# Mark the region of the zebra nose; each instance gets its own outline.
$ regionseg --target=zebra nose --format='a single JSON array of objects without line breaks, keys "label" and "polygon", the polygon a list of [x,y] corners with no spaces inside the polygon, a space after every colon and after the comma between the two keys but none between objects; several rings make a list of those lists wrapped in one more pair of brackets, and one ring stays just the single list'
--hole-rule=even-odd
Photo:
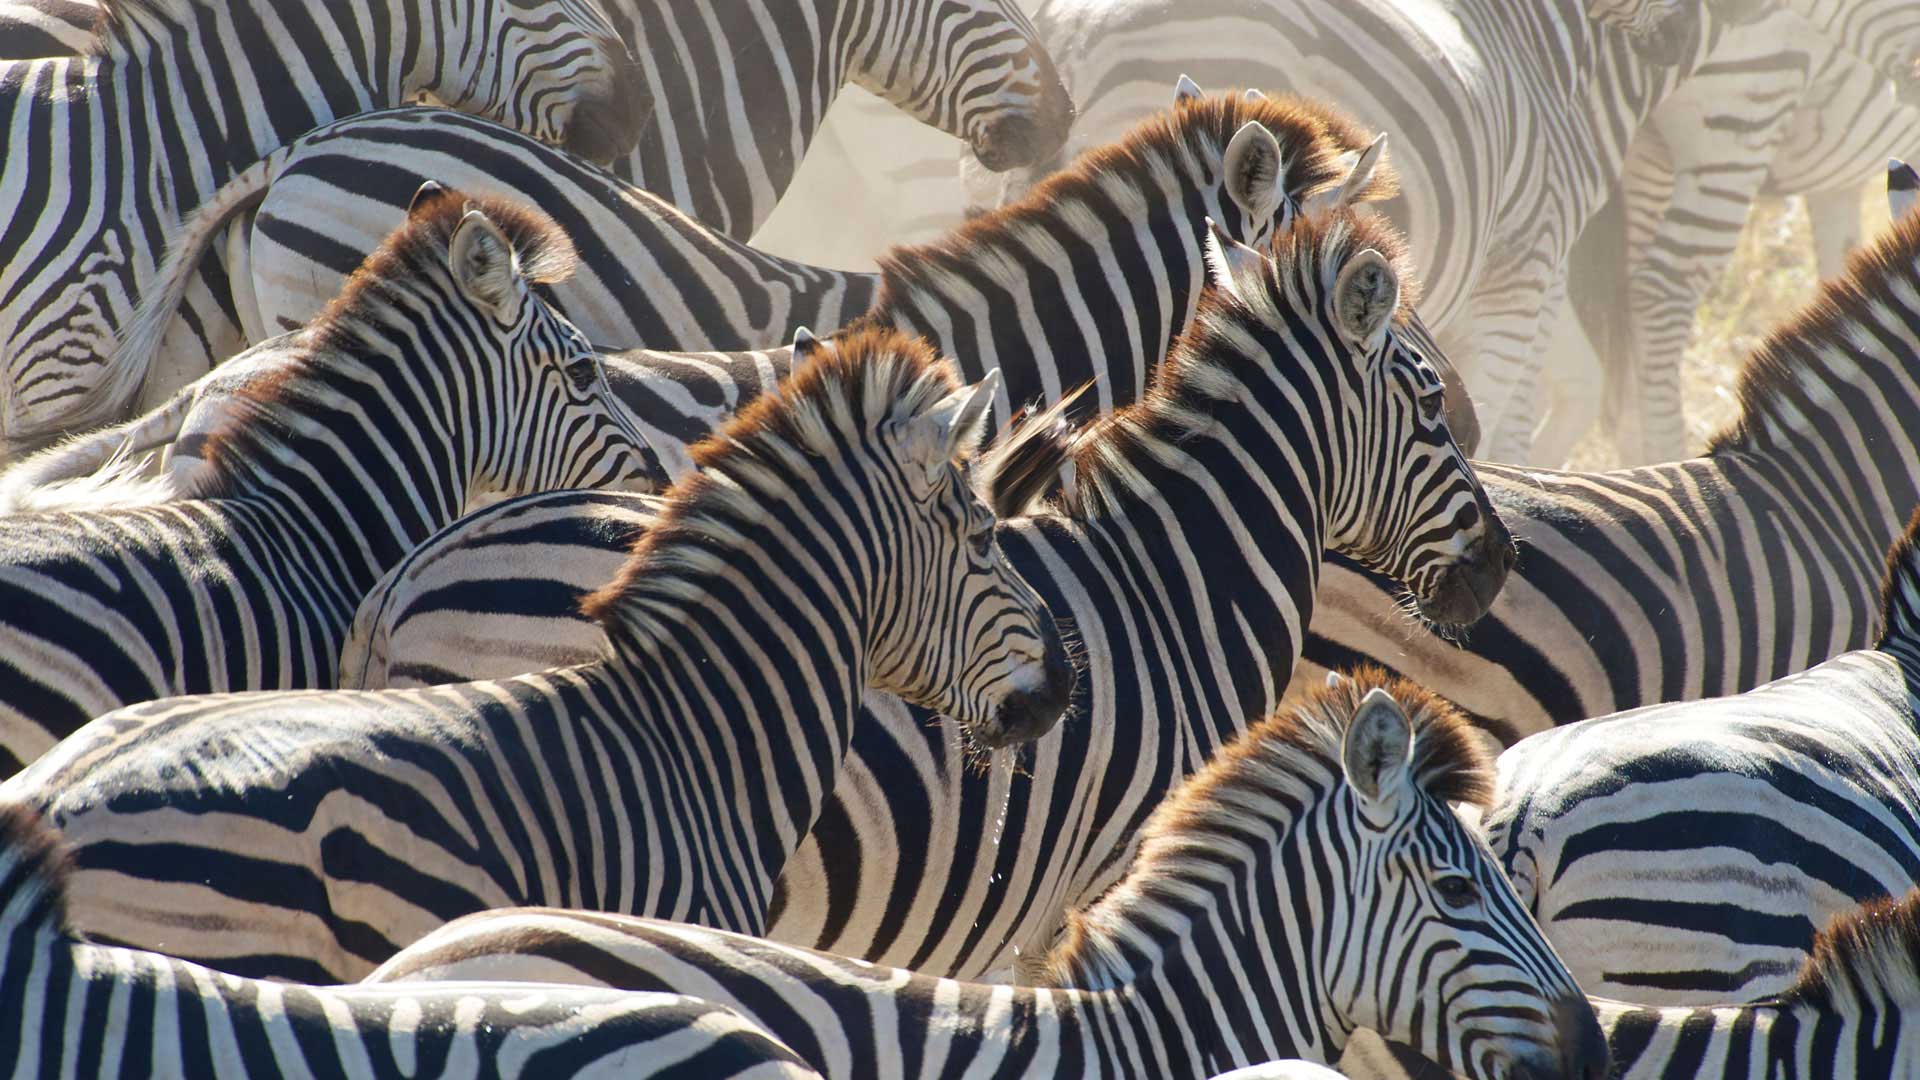
[{"label": "zebra nose", "polygon": [[1040,738],[1053,728],[1069,707],[1077,675],[1057,632],[1048,627],[1041,664],[1042,675],[1038,687],[1013,691],[997,707],[994,723],[986,726],[978,733],[979,740],[989,748],[1018,745]]},{"label": "zebra nose", "polygon": [[1583,994],[1574,993],[1561,998],[1555,1005],[1555,1022],[1563,1058],[1562,1075],[1573,1080],[1604,1080],[1609,1071],[1609,1046],[1592,1007]]}]

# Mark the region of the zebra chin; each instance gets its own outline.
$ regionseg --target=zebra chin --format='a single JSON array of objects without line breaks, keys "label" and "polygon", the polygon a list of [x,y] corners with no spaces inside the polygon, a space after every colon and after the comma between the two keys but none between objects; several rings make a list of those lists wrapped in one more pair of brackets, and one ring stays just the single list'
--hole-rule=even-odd
[{"label": "zebra chin", "polygon": [[1486,614],[1502,589],[1516,557],[1510,536],[1503,526],[1482,533],[1465,555],[1437,568],[1425,587],[1414,592],[1419,616],[1440,628],[1461,628],[1473,623]]},{"label": "zebra chin", "polygon": [[1015,688],[997,703],[991,718],[985,723],[972,725],[971,734],[974,741],[986,749],[994,750],[1031,742],[1047,734],[1065,714],[1070,705],[1076,681],[1076,672],[1057,633],[1049,633],[1041,659],[1019,670],[1011,681]]}]

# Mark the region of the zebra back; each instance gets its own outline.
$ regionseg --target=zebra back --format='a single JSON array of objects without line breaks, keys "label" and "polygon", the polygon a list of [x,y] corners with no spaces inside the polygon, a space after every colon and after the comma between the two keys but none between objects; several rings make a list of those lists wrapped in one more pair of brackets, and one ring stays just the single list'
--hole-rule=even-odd
[{"label": "zebra back", "polygon": [[58,1080],[129,1075],[237,1077],[272,1075],[348,1075],[368,1077],[646,1077],[703,1080],[712,1077],[818,1077],[785,1047],[732,1010],[684,997],[494,982],[432,985],[305,987],[236,978],[159,954],[90,944],[75,936],[65,922],[69,857],[56,834],[26,807],[0,806],[0,994],[10,1006],[0,1018],[0,1066],[9,1074]]}]

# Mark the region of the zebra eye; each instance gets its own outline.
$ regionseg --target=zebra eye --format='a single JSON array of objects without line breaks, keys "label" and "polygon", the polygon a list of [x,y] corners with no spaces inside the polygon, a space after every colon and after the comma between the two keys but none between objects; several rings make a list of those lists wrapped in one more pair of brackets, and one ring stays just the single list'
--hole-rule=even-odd
[{"label": "zebra eye", "polygon": [[1420,395],[1418,401],[1419,409],[1423,422],[1434,423],[1440,419],[1444,408],[1444,389],[1440,387],[1434,387]]},{"label": "zebra eye", "polygon": [[594,357],[586,356],[575,359],[566,366],[566,373],[575,388],[582,391],[588,391],[595,387],[599,379],[599,369]]},{"label": "zebra eye", "polygon": [[994,544],[995,535],[993,522],[990,518],[985,524],[976,528],[968,537],[969,543],[975,553],[983,557],[989,554]]},{"label": "zebra eye", "polygon": [[1454,873],[1436,878],[1432,883],[1437,894],[1445,905],[1456,910],[1468,907],[1479,900],[1479,888],[1472,878],[1464,874]]}]

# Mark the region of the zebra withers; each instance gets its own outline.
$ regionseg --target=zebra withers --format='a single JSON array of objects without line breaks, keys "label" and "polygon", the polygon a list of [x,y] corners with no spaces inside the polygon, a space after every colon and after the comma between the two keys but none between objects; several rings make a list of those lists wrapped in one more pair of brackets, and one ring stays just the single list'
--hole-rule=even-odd
[{"label": "zebra withers", "polygon": [[0,788],[0,797],[39,806],[76,848],[73,924],[96,938],[155,946],[238,973],[320,982],[354,978],[443,921],[489,907],[550,904],[677,918],[730,929],[761,931],[776,877],[834,789],[862,697],[885,690],[948,716],[987,749],[1038,737],[1064,713],[1074,676],[1048,609],[999,551],[994,518],[961,471],[983,427],[995,380],[962,387],[922,341],[871,329],[823,346],[802,335],[803,366],[699,449],[700,472],[681,483],[618,577],[588,603],[614,643],[600,662],[506,680],[407,691],[256,694],[177,698],[106,714]]},{"label": "zebra withers", "polygon": [[1204,1078],[1230,1068],[1287,1056],[1334,1062],[1353,1028],[1365,1026],[1469,1077],[1596,1077],[1605,1073],[1606,1045],[1590,1008],[1478,841],[1447,803],[1485,799],[1491,776],[1468,723],[1445,703],[1405,683],[1364,672],[1319,691],[1298,707],[1255,723],[1157,806],[1123,875],[1097,902],[1068,916],[1067,931],[1031,987],[986,986],[938,979],[751,938],[661,922],[552,910],[495,911],[451,923],[396,955],[367,980],[536,980],[687,993],[740,1010],[829,1077],[1047,1076]]},{"label": "zebra withers", "polygon": [[[1662,702],[1736,694],[1873,642],[1879,626],[1885,554],[1920,501],[1920,355],[1911,327],[1920,324],[1920,220],[1902,218],[1749,356],[1735,386],[1740,412],[1699,459],[1600,473],[1555,473],[1477,463],[1493,504],[1523,541],[1507,589],[1455,647],[1408,626],[1396,603],[1397,588],[1336,559],[1325,568],[1306,658],[1335,671],[1363,660],[1378,662],[1456,701],[1507,741],[1560,724]],[[1889,178],[1896,192],[1911,174],[1896,168]]]},{"label": "zebra withers", "polygon": [[[980,770],[964,744],[893,701],[870,696],[857,728],[844,786],[784,875],[775,938],[923,971],[975,978],[1041,952],[1064,910],[1096,897],[1157,799],[1284,693],[1313,604],[1313,579],[1326,548],[1346,549],[1400,576],[1436,622],[1470,621],[1498,589],[1513,547],[1448,434],[1440,379],[1427,360],[1430,345],[1398,284],[1406,270],[1392,228],[1345,208],[1303,214],[1281,234],[1270,257],[1216,236],[1201,311],[1141,401],[1079,432],[1049,411],[1021,426],[1029,451],[1071,460],[1073,496],[1000,527],[1008,557],[1082,637],[1088,664],[1069,723],[1036,745],[1031,757]],[[528,671],[560,648],[598,650],[598,631],[576,609],[607,546],[645,525],[645,506],[607,493],[569,492],[503,504],[448,529],[369,600],[368,655],[391,644],[387,670],[439,680],[474,664],[518,662]]]},{"label": "zebra withers", "polygon": [[1739,696],[1656,706],[1570,725],[1524,739],[1500,756],[1498,794],[1483,818],[1493,849],[1570,968],[1590,992],[1653,1004],[1697,1004],[1749,999],[1786,990],[1805,961],[1817,931],[1829,918],[1879,896],[1903,896],[1920,883],[1920,729],[1914,704],[1920,680],[1920,511],[1889,558],[1879,642]]},{"label": "zebra withers", "polygon": [[11,773],[88,720],[122,704],[182,693],[333,685],[342,636],[363,594],[412,546],[455,518],[476,491],[516,493],[643,479],[650,463],[622,409],[611,400],[599,354],[534,291],[572,268],[572,247],[550,220],[528,209],[442,190],[423,193],[407,222],[362,266],[330,308],[308,327],[237,361],[264,374],[236,389],[225,407],[226,423],[198,448],[203,463],[190,488],[127,479],[40,493],[41,512],[0,517],[0,770]]},{"label": "zebra withers", "polygon": [[95,945],[75,934],[66,921],[71,868],[59,838],[31,812],[19,806],[0,806],[0,1003],[0,1070],[11,1076],[72,1080],[126,1076],[233,1078],[306,1075],[375,1078],[657,1078],[663,1080],[818,1078],[791,1051],[729,1009],[685,997],[498,982],[309,987],[241,979],[156,953]]},{"label": "zebra withers", "polygon": [[[0,64],[0,122],[11,135],[11,151],[0,157],[0,189],[10,193],[0,244],[0,439],[16,447],[119,416],[140,390],[137,374],[106,362],[183,217],[219,197],[221,187],[294,137],[343,114],[403,103],[422,92],[590,154],[609,156],[631,146],[632,64],[596,0],[382,0],[317,6],[305,0],[116,0],[106,10],[95,55]],[[194,317],[217,325],[231,320],[231,313],[208,297]],[[195,326],[202,338],[222,338],[219,356],[234,351],[217,326]]]},{"label": "zebra withers", "polygon": [[1593,1001],[1608,1038],[1617,1080],[1661,1080],[1678,1075],[1735,1080],[1756,1076],[1908,1077],[1920,1075],[1920,1040],[1914,1029],[1920,1018],[1920,889],[1897,901],[1879,900],[1834,917],[1814,942],[1810,959],[1791,984],[1776,996],[1752,1004],[1656,1008],[1600,999]]}]

